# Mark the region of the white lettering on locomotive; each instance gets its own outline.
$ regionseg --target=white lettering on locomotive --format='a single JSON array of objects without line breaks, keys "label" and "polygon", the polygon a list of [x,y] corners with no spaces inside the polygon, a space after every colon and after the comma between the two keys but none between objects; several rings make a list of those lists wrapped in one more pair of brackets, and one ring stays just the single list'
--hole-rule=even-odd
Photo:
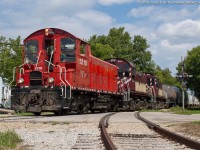
[{"label": "white lettering on locomotive", "polygon": [[38,72],[39,71],[42,71],[42,67],[37,67]]},{"label": "white lettering on locomotive", "polygon": [[86,78],[87,76],[88,75],[84,72],[86,71],[80,70],[80,75],[82,78]]},{"label": "white lettering on locomotive", "polygon": [[82,58],[80,58],[79,61],[80,64],[84,66],[87,66],[87,60],[86,60]]}]

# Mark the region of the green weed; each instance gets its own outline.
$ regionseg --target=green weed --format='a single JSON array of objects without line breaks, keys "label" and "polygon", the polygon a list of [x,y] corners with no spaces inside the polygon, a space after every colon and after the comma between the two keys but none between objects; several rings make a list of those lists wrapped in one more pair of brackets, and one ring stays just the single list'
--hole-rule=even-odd
[{"label": "green weed", "polygon": [[0,149],[14,149],[17,145],[18,143],[22,142],[22,139],[18,136],[16,132],[8,130],[9,131],[1,132],[0,133]]}]

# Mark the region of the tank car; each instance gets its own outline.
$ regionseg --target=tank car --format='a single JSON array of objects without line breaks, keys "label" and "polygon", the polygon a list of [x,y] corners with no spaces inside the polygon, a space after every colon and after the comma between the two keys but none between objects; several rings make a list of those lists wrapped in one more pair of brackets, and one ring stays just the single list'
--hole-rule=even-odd
[{"label": "tank car", "polygon": [[197,107],[198,108],[200,104],[199,101],[200,100],[196,98],[198,97],[196,97],[188,92],[187,91],[188,97],[188,103],[186,103],[188,108],[193,108]]},{"label": "tank car", "polygon": [[12,86],[11,108],[17,111],[32,112],[36,115],[40,115],[41,112],[48,111],[53,112],[56,114],[63,114],[73,110],[81,113],[88,110],[92,111],[98,110],[102,111],[107,110],[115,110],[118,105],[118,98],[120,95],[118,88],[117,80],[118,67],[95,57],[91,55],[90,45],[86,42],[66,31],[55,28],[45,28],[37,31],[29,35],[24,41],[23,56],[22,58],[24,63],[19,66],[14,68],[13,73],[14,71],[13,81],[16,81],[16,86]]}]

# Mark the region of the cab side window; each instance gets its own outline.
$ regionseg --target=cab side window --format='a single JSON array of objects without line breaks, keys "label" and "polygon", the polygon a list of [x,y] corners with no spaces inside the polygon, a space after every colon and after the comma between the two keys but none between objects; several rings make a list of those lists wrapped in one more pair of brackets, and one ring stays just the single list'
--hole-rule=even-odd
[{"label": "cab side window", "polygon": [[68,37],[66,38],[62,38],[61,41],[60,48],[61,52],[60,59],[61,62],[75,62],[76,58],[75,57],[75,39]]}]

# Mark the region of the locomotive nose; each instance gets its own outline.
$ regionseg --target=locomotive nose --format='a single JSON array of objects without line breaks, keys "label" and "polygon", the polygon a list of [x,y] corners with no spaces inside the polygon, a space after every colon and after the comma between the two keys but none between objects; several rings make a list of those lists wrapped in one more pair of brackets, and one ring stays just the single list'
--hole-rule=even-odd
[{"label": "locomotive nose", "polygon": [[30,72],[30,85],[35,86],[41,86],[42,84],[42,73],[39,71],[34,71]]}]

